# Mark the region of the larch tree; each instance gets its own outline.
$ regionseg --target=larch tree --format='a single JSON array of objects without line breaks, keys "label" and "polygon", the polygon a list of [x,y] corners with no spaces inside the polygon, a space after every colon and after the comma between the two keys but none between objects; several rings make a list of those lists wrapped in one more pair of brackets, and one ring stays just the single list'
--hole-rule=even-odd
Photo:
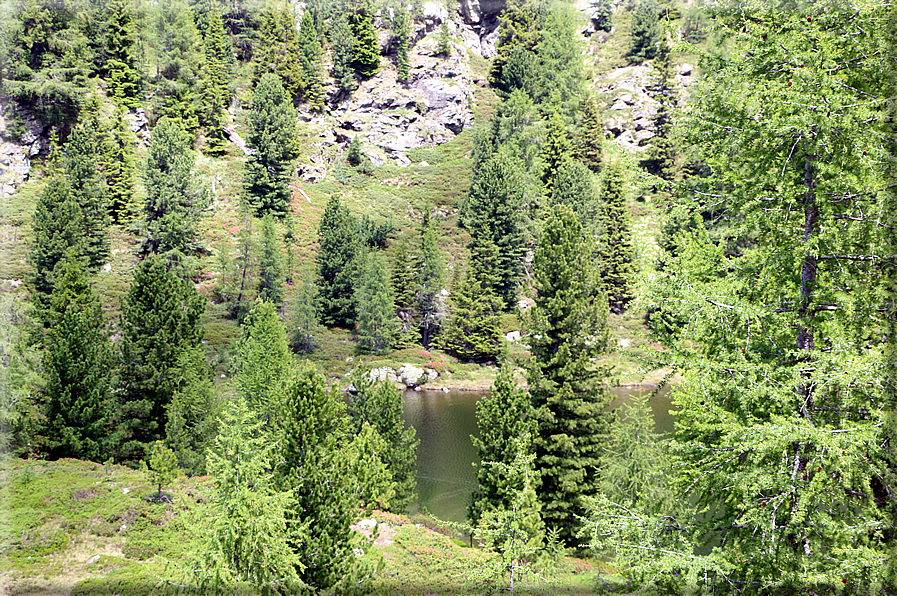
[{"label": "larch tree", "polygon": [[312,110],[319,111],[323,109],[325,94],[323,75],[323,51],[319,38],[318,31],[315,25],[315,19],[312,11],[306,10],[301,22],[298,43],[303,74],[302,98],[308,103]]},{"label": "larch tree", "polygon": [[698,231],[687,234],[653,291],[652,300],[664,313],[683,322],[670,339],[667,363],[684,369],[684,382],[674,392],[679,414],[671,478],[679,501],[692,506],[672,519],[665,512],[631,511],[624,523],[613,506],[598,507],[592,534],[595,544],[611,546],[634,578],[672,591],[728,589],[737,585],[744,593],[874,593],[884,587],[884,565],[891,555],[893,477],[886,473],[888,457],[882,433],[888,415],[882,363],[887,327],[883,271],[894,270],[894,255],[886,252],[889,183],[880,176],[879,164],[887,157],[891,130],[882,91],[889,89],[882,66],[886,41],[893,38],[893,21],[882,3],[865,3],[833,10],[811,3],[748,2],[731,9],[722,4],[712,11],[717,34],[727,42],[725,55],[708,53],[701,64],[706,78],[693,92],[694,106],[687,113],[687,141],[698,147],[718,196],[695,195],[701,207],[723,200],[738,234],[754,240],[733,255]]},{"label": "larch tree", "polygon": [[385,354],[391,351],[399,330],[399,321],[395,315],[395,304],[390,283],[390,278],[384,256],[376,252],[370,252],[364,257],[360,280],[355,290],[357,340],[362,351],[368,353]]},{"label": "larch tree", "polygon": [[249,125],[247,143],[255,152],[247,161],[244,185],[247,202],[258,216],[268,213],[281,217],[288,213],[290,208],[291,192],[288,182],[292,162],[298,154],[296,112],[292,102],[277,76],[269,73],[262,76],[253,93],[248,119]]},{"label": "larch tree", "polygon": [[206,450],[217,434],[221,404],[213,394],[212,373],[209,369],[203,347],[194,345],[184,348],[178,361],[179,375],[182,381],[167,407],[166,436],[165,443],[173,450],[177,465],[189,475],[204,475],[206,471]]},{"label": "larch tree", "polygon": [[421,224],[420,235],[420,251],[418,260],[416,289],[417,299],[418,325],[420,329],[422,345],[428,350],[431,340],[442,326],[444,317],[443,306],[440,294],[442,289],[443,273],[443,261],[438,246],[438,222],[430,215],[429,211],[425,211]]},{"label": "larch tree", "polygon": [[536,458],[535,465],[542,482],[538,492],[546,527],[557,531],[566,545],[575,545],[580,524],[578,516],[585,514],[583,497],[592,492],[598,481],[597,472],[608,430],[608,415],[603,412],[610,399],[602,378],[607,372],[592,361],[608,345],[607,303],[594,267],[591,243],[575,214],[567,205],[556,205],[551,210],[540,232],[534,258],[535,303],[526,315],[526,329],[532,357],[528,369],[529,390],[539,430],[534,441]]},{"label": "larch tree", "polygon": [[123,108],[132,109],[140,105],[141,80],[137,65],[136,47],[137,43],[133,12],[129,0],[111,0],[107,8],[108,12],[106,44],[105,50],[107,55],[105,64],[106,76],[110,97]]},{"label": "larch tree", "polygon": [[354,322],[355,316],[354,285],[357,266],[356,260],[360,247],[357,237],[355,221],[348,209],[342,205],[336,196],[331,196],[319,224],[318,235],[320,248],[316,258],[319,294],[317,308],[321,322],[329,326],[351,326]]},{"label": "larch tree", "polygon": [[184,350],[199,345],[202,332],[198,323],[206,305],[191,283],[180,279],[168,269],[166,260],[160,255],[149,255],[139,266],[121,308],[121,363],[115,418],[116,440],[119,444],[119,460],[136,461],[142,458],[144,445],[164,439],[168,407],[177,391],[182,387],[180,359]]},{"label": "larch tree", "polygon": [[545,136],[542,143],[542,157],[545,164],[542,177],[546,189],[550,192],[560,169],[564,162],[571,158],[573,147],[567,133],[566,126],[559,112],[555,112],[548,118]]},{"label": "larch tree", "polygon": [[283,271],[281,251],[281,242],[275,222],[271,214],[266,214],[262,219],[262,234],[259,261],[259,273],[258,296],[264,301],[269,301],[279,306],[283,299]]},{"label": "larch tree", "polygon": [[71,133],[65,145],[65,156],[64,160],[65,174],[69,182],[69,194],[79,205],[81,211],[82,239],[89,268],[93,271],[98,270],[108,259],[110,251],[108,228],[110,221],[108,200],[105,177],[98,159],[102,153],[101,140],[96,129],[82,124]]},{"label": "larch tree", "polygon": [[284,7],[279,9],[264,10],[261,14],[253,59],[254,63],[253,84],[258,86],[266,75],[273,74],[279,79],[291,105],[294,98],[301,97],[304,81],[302,58],[299,46],[299,38],[294,17],[290,8]]}]

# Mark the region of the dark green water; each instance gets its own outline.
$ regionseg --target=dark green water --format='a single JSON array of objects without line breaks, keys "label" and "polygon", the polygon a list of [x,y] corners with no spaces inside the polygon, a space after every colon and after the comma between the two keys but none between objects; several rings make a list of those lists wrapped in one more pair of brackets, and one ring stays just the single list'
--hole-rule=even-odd
[{"label": "dark green water", "polygon": [[[414,513],[425,508],[440,519],[457,522],[465,521],[468,498],[476,486],[476,470],[473,464],[478,461],[477,453],[470,440],[471,435],[479,436],[476,421],[476,403],[486,392],[448,391],[405,391],[403,398],[405,421],[415,428],[420,442],[417,461],[417,482],[418,502],[409,508]],[[657,431],[663,433],[673,432],[674,417],[669,412],[671,405],[667,392],[663,392],[650,401]],[[614,389],[615,398],[610,408],[614,409],[623,405],[630,396],[650,393],[653,388],[638,387]]]}]

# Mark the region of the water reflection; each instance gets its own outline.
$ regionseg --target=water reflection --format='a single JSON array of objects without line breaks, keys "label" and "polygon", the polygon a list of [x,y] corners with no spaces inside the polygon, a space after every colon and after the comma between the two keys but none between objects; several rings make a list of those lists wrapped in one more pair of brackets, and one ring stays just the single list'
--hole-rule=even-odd
[{"label": "water reflection", "polygon": [[[406,391],[403,396],[405,421],[414,427],[421,442],[418,449],[417,468],[417,484],[418,502],[409,507],[412,513],[425,508],[441,519],[458,522],[464,522],[469,496],[476,486],[476,472],[477,452],[470,440],[471,435],[479,436],[476,420],[476,402],[489,392],[448,391]],[[672,433],[675,417],[670,413],[671,405],[668,393],[665,389],[653,397],[650,403],[655,420],[655,429],[661,433]],[[617,388],[612,392],[615,398],[609,409],[620,408],[632,395],[643,395],[653,392],[653,387]]]}]

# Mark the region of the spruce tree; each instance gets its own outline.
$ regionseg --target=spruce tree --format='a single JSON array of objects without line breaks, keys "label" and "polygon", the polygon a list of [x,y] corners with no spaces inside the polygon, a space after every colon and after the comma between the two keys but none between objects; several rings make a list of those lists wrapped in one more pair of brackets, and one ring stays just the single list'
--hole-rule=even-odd
[{"label": "spruce tree", "polygon": [[401,393],[390,381],[373,382],[367,375],[355,375],[351,381],[355,391],[352,395],[349,410],[351,416],[353,433],[358,434],[369,423],[386,444],[382,459],[390,472],[394,485],[395,494],[390,503],[390,510],[399,512],[404,511],[414,498],[416,483],[416,452],[419,442],[414,427],[405,428]]},{"label": "spruce tree", "polygon": [[419,261],[417,269],[417,291],[418,323],[421,333],[422,346],[428,350],[432,338],[442,326],[444,317],[443,306],[440,294],[442,289],[443,271],[443,262],[438,246],[438,222],[431,218],[429,211],[425,211],[421,225],[420,236],[420,248]]},{"label": "spruce tree", "polygon": [[[476,413],[480,437],[470,437],[478,452],[481,464],[478,468],[477,476],[478,488],[471,496],[467,516],[475,527],[486,511],[509,508],[515,490],[521,490],[521,486],[510,483],[506,471],[497,466],[483,464],[487,462],[513,466],[518,452],[528,453],[531,441],[537,430],[535,415],[529,396],[525,391],[517,387],[513,377],[513,367],[504,363],[495,381],[489,395],[477,402]],[[522,439],[526,440],[523,445],[514,445]]]},{"label": "spruce tree", "polygon": [[384,354],[391,350],[398,332],[399,322],[395,316],[395,305],[389,280],[389,275],[384,256],[376,252],[370,252],[365,257],[360,281],[355,291],[357,340],[362,351],[367,353]]},{"label": "spruce tree", "polygon": [[323,109],[325,95],[322,58],[323,52],[319,39],[318,32],[315,26],[315,20],[311,10],[306,10],[301,22],[298,41],[303,75],[303,82],[302,97],[315,112]]},{"label": "spruce tree", "polygon": [[579,131],[575,152],[580,161],[584,164],[594,173],[599,173],[601,169],[603,158],[604,128],[597,102],[596,97],[590,94],[582,103],[580,108],[581,116]]},{"label": "spruce tree", "polygon": [[600,187],[601,215],[603,233],[598,244],[600,276],[608,296],[609,306],[616,312],[622,312],[633,298],[633,290],[637,268],[635,252],[632,242],[632,229],[631,218],[626,202],[624,170],[620,164],[614,163],[605,168]]},{"label": "spruce tree", "polygon": [[69,182],[69,194],[79,205],[81,212],[82,236],[84,252],[88,259],[88,267],[95,272],[106,262],[110,252],[108,228],[110,222],[106,183],[98,158],[102,153],[100,139],[95,128],[81,125],[72,132],[65,146],[65,175]]},{"label": "spruce tree", "polygon": [[358,82],[355,77],[355,73],[352,62],[355,51],[356,42],[346,18],[342,15],[334,24],[330,32],[330,39],[332,47],[332,62],[331,75],[340,89],[349,94],[358,88]]},{"label": "spruce tree", "polygon": [[558,112],[554,112],[548,119],[546,133],[542,143],[542,157],[545,163],[542,179],[547,189],[551,191],[556,177],[563,163],[572,157],[572,145],[568,137],[563,119]]},{"label": "spruce tree", "polygon": [[383,511],[390,510],[395,494],[395,484],[391,472],[383,459],[388,446],[371,424],[364,422],[359,431],[355,433],[353,438],[347,449],[346,471],[352,476],[355,489],[355,498],[363,510],[379,509]]},{"label": "spruce tree", "polygon": [[410,32],[411,20],[407,10],[403,6],[398,9],[395,17],[394,26],[396,45],[396,57],[397,81],[404,82],[408,80],[409,76],[409,58]]},{"label": "spruce tree", "polygon": [[140,76],[137,66],[136,45],[137,39],[132,11],[129,0],[110,0],[107,10],[109,14],[106,26],[106,78],[110,97],[120,106],[127,109],[137,108],[140,104],[139,98],[141,85]]},{"label": "spruce tree", "polygon": [[280,82],[291,105],[294,99],[301,96],[304,83],[302,56],[299,46],[299,39],[293,15],[289,8],[284,8],[263,11],[260,17],[260,23],[254,48],[254,57],[253,84],[258,87],[265,75],[274,75]]},{"label": "spruce tree", "polygon": [[75,247],[79,255],[84,254],[83,228],[80,208],[74,198],[70,196],[68,183],[60,178],[53,178],[45,186],[38,201],[32,221],[32,241],[29,247],[28,262],[31,268],[24,279],[32,301],[41,317],[41,311],[48,308],[55,281],[54,269],[64,258],[68,250]]},{"label": "spruce tree", "polygon": [[447,57],[451,54],[452,44],[452,38],[447,21],[443,21],[440,26],[440,30],[438,38],[438,52],[443,56]]},{"label": "spruce tree", "polygon": [[440,337],[440,346],[463,361],[484,362],[493,360],[500,354],[503,347],[503,336],[501,332],[500,317],[502,309],[502,302],[490,289],[484,289],[474,270],[465,275],[461,283],[453,287],[450,300],[450,316]]},{"label": "spruce tree", "polygon": [[296,142],[297,129],[295,109],[279,79],[271,74],[266,74],[260,80],[254,91],[248,119],[249,123],[247,144],[256,151],[247,162],[244,183],[247,201],[256,214],[260,216],[266,213],[282,216],[288,212],[290,207],[291,193],[288,182],[292,160],[299,154]]},{"label": "spruce tree", "polygon": [[347,441],[347,420],[345,403],[336,389],[326,390],[324,377],[310,364],[306,364],[287,389],[286,401],[282,410],[283,432],[274,473],[279,487],[290,491],[296,505],[289,519],[294,526],[305,530],[291,541],[291,546],[300,560],[297,570],[303,582],[317,590],[334,589],[351,575],[354,560],[351,525],[357,504],[353,479],[343,471],[348,459],[343,446]]},{"label": "spruce tree", "polygon": [[273,217],[267,213],[262,219],[261,253],[259,259],[259,278],[258,295],[261,300],[273,302],[276,306],[282,302],[283,284],[281,245],[278,232]]},{"label": "spruce tree", "polygon": [[538,238],[534,263],[535,305],[526,313],[527,332],[532,358],[528,368],[529,389],[538,425],[538,434],[535,439],[536,469],[541,478],[539,497],[546,526],[557,531],[567,545],[575,545],[579,523],[577,516],[585,514],[582,498],[593,491],[598,480],[596,470],[600,464],[602,447],[607,434],[607,416],[603,411],[610,399],[601,379],[603,371],[590,361],[607,347],[608,341],[606,298],[600,289],[593,263],[591,246],[577,217],[568,206],[558,205],[552,208]]},{"label": "spruce tree", "polygon": [[225,35],[224,25],[220,14],[212,9],[197,14],[197,23],[203,42],[204,61],[200,75],[198,94],[199,105],[198,110],[199,122],[204,128],[204,134],[207,146],[206,152],[213,155],[222,155],[226,150],[226,137],[223,129],[227,122],[226,110],[230,101],[229,79],[228,74],[230,65],[233,61],[232,48]]},{"label": "spruce tree", "polygon": [[355,274],[357,268],[356,257],[360,249],[357,238],[355,222],[347,208],[343,207],[336,196],[331,196],[325,209],[318,228],[319,250],[316,258],[319,290],[317,309],[321,322],[328,326],[350,326],[354,323],[355,315],[354,288]]},{"label": "spruce tree", "polygon": [[662,40],[662,32],[659,22],[660,10],[655,0],[638,0],[632,15],[630,25],[630,45],[626,56],[632,63],[640,63],[655,57],[657,50],[657,44]]},{"label": "spruce tree", "polygon": [[92,292],[82,260],[74,249],[70,251],[57,270],[58,278],[51,299],[53,324],[46,338],[47,349],[42,366],[47,381],[43,389],[42,417],[37,430],[43,447],[51,459],[68,457],[101,462],[108,458],[108,429],[111,401],[112,353],[99,298]]},{"label": "spruce tree", "polygon": [[360,0],[350,12],[348,17],[351,31],[355,41],[352,57],[352,66],[359,75],[366,78],[371,77],[378,73],[380,69],[380,54],[377,34],[373,24],[374,10],[372,0]]},{"label": "spruce tree", "polygon": [[214,397],[210,370],[203,349],[199,346],[188,346],[181,352],[177,365],[179,370],[178,374],[182,381],[167,408],[166,433],[165,443],[173,450],[178,467],[191,476],[206,474],[206,450],[218,433],[218,419],[221,408],[220,403]]},{"label": "spruce tree", "polygon": [[[675,107],[675,98],[672,86],[672,61],[669,41],[665,40],[659,43],[657,55],[653,65],[657,78],[655,85],[655,97],[659,99],[657,112],[653,118],[653,122],[656,134],[650,140],[650,144],[646,156],[640,160],[639,165],[651,174],[660,178],[665,181],[671,181],[675,178],[676,170],[675,157],[676,153],[672,136],[671,114]],[[661,183],[655,183],[655,189],[661,187]]]},{"label": "spruce tree", "polygon": [[112,150],[105,172],[107,188],[109,209],[115,221],[120,224],[128,222],[138,214],[140,208],[135,195],[135,188],[137,172],[136,159],[135,138],[129,129],[122,110],[118,109],[115,114],[110,143]]},{"label": "spruce tree", "polygon": [[584,229],[591,232],[597,223],[599,208],[595,189],[592,182],[592,175],[588,168],[577,159],[569,159],[560,166],[552,190],[550,198],[550,204],[565,204],[572,208],[577,215]]},{"label": "spruce tree", "polygon": [[396,309],[396,315],[399,321],[400,327],[395,344],[397,348],[411,347],[416,344],[418,340],[416,287],[417,269],[417,264],[406,242],[403,238],[399,242],[393,257],[391,271],[391,282]]},{"label": "spruce tree", "polygon": [[119,374],[118,402],[115,417],[117,439],[120,443],[118,460],[136,461],[142,458],[144,445],[164,439],[168,407],[174,396],[182,387],[181,369],[178,364],[184,350],[198,345],[202,334],[199,321],[205,307],[204,300],[189,282],[179,279],[168,268],[165,259],[158,255],[149,255],[138,267],[127,296],[123,299],[120,324],[122,365]]},{"label": "spruce tree", "polygon": [[524,185],[523,176],[514,157],[500,151],[488,159],[474,174],[468,196],[461,208],[461,223],[470,233],[472,238],[470,247],[474,260],[492,245],[496,251],[496,257],[489,271],[482,269],[489,279],[492,291],[502,299],[504,310],[511,310],[516,304],[517,288],[523,275],[524,231],[522,208]]},{"label": "spruce tree", "polygon": [[191,146],[190,136],[186,134],[178,121],[162,118],[153,131],[143,177],[146,190],[146,202],[144,206],[145,228],[146,237],[142,248],[143,254],[152,253],[165,254],[175,252],[188,252],[194,248],[197,235],[196,227],[202,211],[208,204],[209,196],[197,185],[193,171],[195,159]]},{"label": "spruce tree", "polygon": [[235,384],[239,393],[249,407],[264,424],[266,429],[270,430],[279,428],[287,388],[292,379],[294,368],[293,359],[287,343],[286,333],[274,304],[270,302],[257,302],[242,324],[242,336],[237,348],[237,372],[235,376]]}]

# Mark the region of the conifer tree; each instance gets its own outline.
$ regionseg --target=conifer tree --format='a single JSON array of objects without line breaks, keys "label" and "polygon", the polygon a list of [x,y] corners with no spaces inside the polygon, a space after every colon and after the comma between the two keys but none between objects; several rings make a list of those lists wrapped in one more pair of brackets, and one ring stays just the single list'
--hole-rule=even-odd
[{"label": "conifer tree", "polygon": [[295,109],[279,79],[271,74],[265,74],[254,90],[249,116],[249,127],[247,142],[255,151],[247,163],[244,184],[248,203],[258,216],[268,213],[281,217],[289,211],[291,194],[288,182],[292,160],[297,156],[298,150],[296,143],[297,127]]},{"label": "conifer tree", "polygon": [[554,112],[549,118],[547,124],[546,134],[542,144],[542,158],[546,164],[541,178],[550,192],[556,177],[563,163],[572,157],[572,145],[568,137],[563,119],[558,112]]},{"label": "conifer tree", "polygon": [[438,52],[443,56],[448,57],[451,53],[452,46],[451,42],[452,38],[447,21],[443,21],[440,26],[440,30],[438,40]]},{"label": "conifer tree", "polygon": [[502,309],[501,300],[489,289],[484,290],[482,284],[474,271],[470,271],[463,279],[461,283],[453,287],[450,303],[450,317],[440,337],[440,346],[462,360],[480,362],[493,360],[501,353],[504,338],[501,332],[500,317]]},{"label": "conifer tree", "polygon": [[398,348],[410,347],[417,344],[418,338],[416,316],[417,312],[416,287],[417,265],[405,239],[399,241],[393,257],[391,269],[391,282],[396,308],[396,315],[399,321],[399,329],[395,345]]},{"label": "conifer tree", "polygon": [[414,427],[406,428],[402,415],[403,409],[401,392],[387,380],[375,382],[365,375],[354,375],[352,383],[355,390],[350,403],[350,411],[353,433],[358,434],[365,424],[370,424],[385,444],[382,460],[386,464],[394,484],[394,495],[390,502],[390,510],[400,512],[404,510],[414,498],[416,485],[416,452],[419,444]]},{"label": "conifer tree", "polygon": [[127,109],[137,108],[140,104],[139,97],[141,84],[139,72],[137,68],[136,45],[136,34],[132,10],[128,0],[111,0],[108,9],[109,16],[106,25],[106,76],[110,97],[120,106]]},{"label": "conifer tree", "polygon": [[32,221],[32,241],[29,248],[28,260],[30,267],[25,280],[32,301],[38,311],[38,317],[42,310],[48,308],[55,281],[54,269],[64,258],[69,249],[75,247],[79,255],[84,253],[83,229],[80,207],[69,193],[68,183],[60,178],[53,178],[45,186],[38,201]]},{"label": "conifer tree", "polygon": [[438,246],[438,222],[430,216],[429,211],[425,211],[421,225],[420,235],[420,253],[417,271],[417,289],[418,323],[421,332],[422,344],[425,349],[429,349],[430,341],[442,326],[444,316],[443,307],[440,295],[442,289],[443,271],[443,262]]},{"label": "conifer tree", "polygon": [[589,95],[582,103],[580,108],[581,116],[579,131],[575,152],[580,161],[596,174],[600,172],[603,158],[604,129],[595,95]]},{"label": "conifer tree", "polygon": [[177,465],[189,475],[204,475],[206,471],[206,450],[217,434],[220,405],[213,396],[211,374],[202,349],[196,345],[183,349],[178,364],[182,385],[173,396],[167,410],[166,433],[166,445],[170,446],[175,454]]},{"label": "conifer tree", "polygon": [[461,208],[461,224],[470,232],[472,239],[470,246],[474,261],[482,254],[487,254],[494,247],[496,256],[488,270],[482,268],[478,269],[489,278],[492,290],[502,299],[505,311],[516,306],[517,287],[523,274],[523,255],[524,249],[522,204],[524,183],[522,174],[511,156],[500,151],[488,159],[474,174],[468,196]]},{"label": "conifer tree", "polygon": [[538,424],[538,434],[535,439],[536,469],[541,479],[539,497],[546,526],[559,532],[563,541],[569,545],[575,544],[579,524],[577,516],[585,513],[582,498],[593,491],[598,479],[596,473],[607,431],[607,415],[602,412],[609,401],[606,389],[601,385],[603,371],[590,361],[605,349],[608,342],[606,298],[599,287],[592,259],[591,245],[573,211],[565,205],[556,205],[551,210],[538,238],[534,263],[535,305],[527,312],[527,330],[532,358],[528,368],[529,389]]},{"label": "conifer tree", "polygon": [[592,176],[588,168],[576,159],[569,159],[560,166],[552,190],[550,198],[550,204],[565,204],[572,208],[578,217],[584,229],[590,232],[595,229],[599,212],[596,193],[592,183]]},{"label": "conifer tree", "polygon": [[632,244],[632,231],[631,218],[626,202],[624,171],[621,165],[615,163],[607,165],[602,178],[600,191],[602,207],[601,214],[603,234],[599,242],[600,276],[608,296],[609,306],[616,312],[622,312],[633,298],[634,279],[637,272],[637,267],[634,248]]},{"label": "conifer tree", "polygon": [[355,291],[357,340],[362,351],[367,353],[384,354],[391,350],[398,332],[399,322],[395,316],[395,305],[389,280],[389,276],[384,257],[376,252],[370,252],[364,258],[364,264],[360,281]]},{"label": "conifer tree", "polygon": [[279,305],[282,301],[283,288],[282,287],[283,281],[281,257],[281,244],[273,217],[267,213],[262,219],[262,231],[261,254],[259,260],[259,280],[258,295],[260,299]]},{"label": "conifer tree", "polygon": [[303,83],[302,96],[304,100],[308,102],[312,110],[318,111],[322,110],[325,96],[322,59],[323,51],[321,46],[312,11],[306,10],[301,22],[298,41],[303,74]]},{"label": "conifer tree", "polygon": [[[656,133],[650,140],[650,144],[646,156],[638,163],[646,171],[666,181],[672,181],[676,173],[674,141],[672,135],[671,113],[675,106],[674,92],[672,88],[672,63],[671,52],[668,39],[658,43],[657,55],[652,66],[657,73],[657,80],[655,84],[655,95],[658,99],[658,108],[653,120]],[[654,184],[656,190],[661,184]]]},{"label": "conifer tree", "polygon": [[196,183],[193,173],[195,158],[191,148],[190,136],[185,133],[178,121],[163,118],[153,131],[152,137],[143,177],[147,195],[144,210],[146,238],[142,248],[143,254],[152,253],[165,254],[175,252],[187,252],[194,248],[197,235],[196,226],[202,210],[207,206],[209,197]]},{"label": "conifer tree", "polygon": [[352,551],[352,531],[350,527],[357,504],[353,479],[343,471],[348,457],[342,446],[347,440],[347,419],[344,401],[336,389],[327,391],[324,378],[311,364],[306,364],[288,388],[283,410],[283,432],[274,473],[279,487],[290,492],[296,504],[289,519],[293,526],[304,530],[290,543],[301,563],[296,568],[303,582],[317,590],[332,590],[351,575],[355,557]]},{"label": "conifer tree", "polygon": [[137,215],[140,209],[135,196],[135,187],[137,172],[135,142],[135,138],[129,129],[122,110],[118,109],[115,114],[110,143],[112,151],[105,170],[108,196],[109,209],[115,221],[121,224],[126,222]]},{"label": "conifer tree", "polygon": [[336,196],[331,196],[320,221],[318,232],[319,252],[316,258],[319,290],[317,309],[321,322],[329,326],[349,326],[354,323],[355,315],[354,288],[355,272],[357,268],[356,257],[360,249],[357,238],[355,222],[347,208],[343,207]]},{"label": "conifer tree", "polygon": [[112,354],[99,300],[92,290],[77,250],[73,248],[59,265],[57,282],[52,296],[53,324],[47,336],[47,350],[43,362],[46,379],[42,408],[43,418],[38,429],[44,448],[52,460],[65,457],[102,461],[108,458],[108,428],[111,402]]},{"label": "conifer tree", "polygon": [[[495,381],[489,395],[478,401],[476,411],[480,438],[470,437],[478,452],[480,461],[513,466],[519,452],[526,454],[531,450],[530,442],[537,432],[535,414],[530,399],[526,392],[517,387],[513,377],[513,367],[504,363]],[[467,516],[475,527],[487,510],[506,509],[510,506],[514,491],[524,488],[511,482],[504,470],[497,466],[480,464],[477,475],[478,488],[471,496]],[[524,438],[522,446],[514,444]]]},{"label": "conifer tree", "polygon": [[242,324],[242,336],[237,348],[237,373],[235,377],[235,384],[240,395],[245,399],[248,406],[264,424],[266,429],[271,430],[279,428],[287,388],[292,379],[294,368],[293,359],[288,346],[285,330],[273,302],[257,302]]},{"label": "conifer tree", "polygon": [[346,470],[353,478],[355,489],[355,497],[363,510],[368,511],[373,508],[385,511],[390,510],[395,494],[395,485],[392,474],[383,459],[387,449],[386,443],[370,423],[364,422],[348,447]]},{"label": "conifer tree", "polygon": [[165,117],[181,119],[185,129],[194,135],[199,126],[196,92],[200,74],[204,66],[204,56],[201,37],[196,27],[193,11],[184,0],[160,0],[154,16],[155,42],[157,53],[156,76],[158,91],[164,101],[159,112]]},{"label": "conifer tree", "polygon": [[356,42],[351,29],[345,17],[340,17],[330,30],[330,39],[332,47],[332,62],[331,75],[335,80],[338,87],[344,92],[351,93],[358,87],[358,82],[355,77],[355,72],[352,66],[352,62],[355,51]]},{"label": "conifer tree", "polygon": [[297,296],[294,299],[293,329],[290,341],[293,350],[299,352],[311,352],[317,347],[321,326],[319,322],[315,306],[318,290],[314,280],[314,273],[306,270],[302,278]]},{"label": "conifer tree", "polygon": [[627,52],[627,58],[634,63],[640,63],[656,57],[657,45],[662,39],[662,33],[659,23],[660,10],[655,0],[638,0],[632,15],[630,25],[630,46]]},{"label": "conifer tree", "polygon": [[410,41],[410,17],[405,7],[400,7],[397,11],[395,18],[394,25],[397,52],[396,57],[397,79],[400,82],[408,81],[409,75],[409,54],[408,56]]},{"label": "conifer tree", "polygon": [[253,84],[258,87],[265,75],[272,74],[278,78],[291,105],[294,99],[301,96],[304,82],[302,56],[299,46],[299,39],[293,14],[289,8],[284,8],[262,11],[253,59],[254,63]]},{"label": "conifer tree", "polygon": [[227,122],[226,111],[230,98],[228,71],[233,59],[232,48],[225,36],[224,25],[220,14],[212,9],[197,14],[197,23],[203,42],[204,61],[200,75],[198,98],[200,104],[198,108],[199,122],[204,128],[204,134],[207,145],[206,151],[213,155],[222,155],[226,149],[226,137],[223,129]]},{"label": "conifer tree", "polygon": [[88,259],[88,267],[95,272],[105,263],[109,255],[110,248],[108,236],[108,228],[110,221],[105,179],[97,158],[102,154],[101,143],[95,128],[81,125],[72,132],[65,146],[65,174],[69,182],[69,194],[79,205],[81,212],[82,236],[84,253]]},{"label": "conifer tree", "polygon": [[189,282],[177,278],[168,268],[165,259],[158,255],[149,255],[138,267],[129,291],[122,304],[120,325],[122,366],[119,372],[119,384],[117,411],[115,415],[117,441],[120,443],[118,460],[136,461],[142,458],[144,445],[164,438],[168,407],[176,393],[184,386],[179,363],[184,350],[198,345],[202,334],[199,321],[205,306],[204,300]]},{"label": "conifer tree", "polygon": [[355,41],[352,57],[352,66],[359,75],[366,78],[371,77],[378,73],[380,69],[380,54],[377,34],[373,24],[374,10],[372,0],[360,0],[350,12],[348,18],[351,31]]}]

